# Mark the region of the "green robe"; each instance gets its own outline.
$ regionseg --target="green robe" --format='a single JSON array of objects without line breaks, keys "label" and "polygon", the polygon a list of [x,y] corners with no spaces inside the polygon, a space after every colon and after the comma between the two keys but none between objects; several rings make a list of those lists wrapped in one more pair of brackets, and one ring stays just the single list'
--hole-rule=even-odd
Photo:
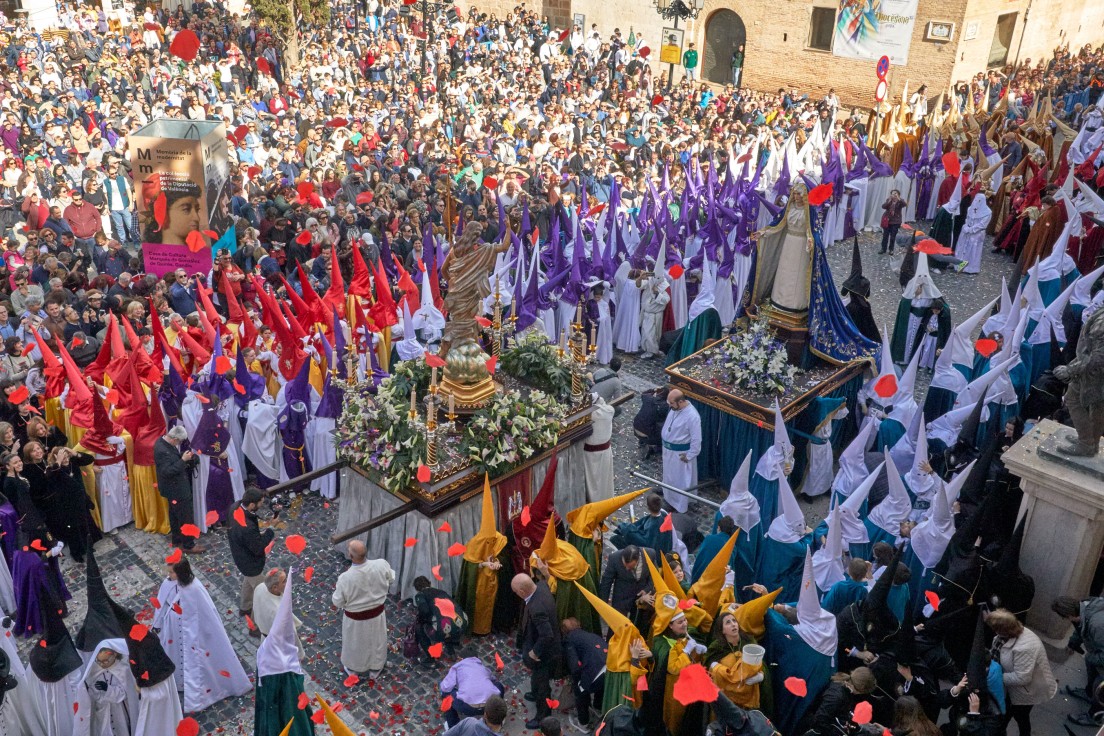
[{"label": "green robe", "polygon": [[298,707],[299,696],[304,693],[304,674],[287,673],[267,675],[258,680],[255,691],[254,736],[275,736],[281,733],[290,720],[295,719],[290,731],[290,736],[312,736],[315,732],[314,725],[311,720],[312,710],[310,705],[302,709]]},{"label": "green robe", "polygon": [[723,328],[718,312],[713,308],[708,308],[688,323],[675,340],[667,354],[666,365],[669,366],[701,350],[707,343],[722,337],[723,333]]},{"label": "green robe", "polygon": [[[912,299],[902,298],[899,303],[890,345],[891,355],[895,364],[908,364],[926,332],[925,327],[933,312],[932,306],[912,308]],[[943,307],[938,316],[937,333],[937,345],[940,349],[945,346],[951,334],[952,326],[950,306],[941,300],[933,300],[933,304],[940,301]],[[910,315],[914,315],[922,321],[911,346],[906,345]]]},{"label": "green robe", "polygon": [[517,612],[516,597],[509,588],[512,575],[512,563],[508,552],[504,549],[497,558],[502,565],[497,574],[498,585],[494,596],[489,599],[477,595],[477,586],[479,566],[466,560],[462,560],[459,578],[453,596],[455,601],[468,615],[469,622],[474,623],[477,610],[488,605],[493,609],[491,616],[491,632],[505,632],[513,629],[517,621]]},{"label": "green robe", "polygon": [[567,541],[579,552],[589,565],[595,579],[600,579],[601,575],[601,560],[594,539],[581,537],[575,534],[569,527],[567,533]]},{"label": "green robe", "polygon": [[[600,635],[602,634],[601,619],[591,604],[578,589],[574,582],[558,580],[556,590],[554,594],[559,620],[563,621],[566,617],[573,617],[577,619],[583,629]],[[583,577],[578,580],[579,584],[597,597],[597,587],[593,569],[589,569]]]}]

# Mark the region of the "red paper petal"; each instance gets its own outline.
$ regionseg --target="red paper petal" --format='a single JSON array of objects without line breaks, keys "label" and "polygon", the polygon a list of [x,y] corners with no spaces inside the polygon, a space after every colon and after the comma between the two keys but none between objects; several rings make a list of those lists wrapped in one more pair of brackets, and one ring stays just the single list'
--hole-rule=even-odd
[{"label": "red paper petal", "polygon": [[201,44],[199,39],[195,32],[189,29],[184,29],[179,31],[172,41],[169,48],[170,53],[179,58],[185,61],[191,62],[196,58]]},{"label": "red paper petal", "polygon": [[852,720],[857,724],[862,725],[870,723],[872,719],[872,705],[867,701],[862,701],[856,705],[852,715]]},{"label": "red paper petal", "polygon": [[247,625],[247,628],[251,631],[256,630],[256,626],[253,620],[250,615],[246,614],[244,617]]},{"label": "red paper petal", "polygon": [[653,106],[661,105],[664,101],[662,94],[657,94],[653,96],[651,102]]},{"label": "red paper petal", "polygon": [[489,373],[493,375],[496,371],[498,356],[493,356],[484,362]]},{"label": "red paper petal", "polygon": [[698,604],[698,600],[691,598],[679,601],[678,606],[679,609],[685,611],[689,610]]},{"label": "red paper petal", "polygon": [[379,712],[374,710],[370,710],[372,711],[369,711],[369,717],[373,720],[378,720],[380,716]]},{"label": "red paper petal", "polygon": [[961,164],[957,154],[952,151],[943,154],[942,159],[941,159],[947,176],[956,177],[960,174],[961,168],[960,169]]},{"label": "red paper petal", "polygon": [[976,351],[984,357],[987,358],[998,349],[998,344],[995,340],[988,338],[981,338],[975,344]]},{"label": "red paper petal", "polygon": [[182,556],[182,552],[179,548],[175,548],[165,559],[165,562],[170,565],[176,564],[181,560]]},{"label": "red paper petal", "polygon": [[359,676],[355,674],[351,674],[343,681],[344,687],[352,687],[359,683]]},{"label": "red paper petal", "polygon": [[488,328],[492,326],[491,320],[485,317],[481,316],[476,316],[475,320],[479,325],[485,328]]},{"label": "red paper petal", "polygon": [[208,526],[212,526],[219,521],[219,515],[218,511],[212,510],[208,511],[205,517],[205,521]]},{"label": "red paper petal", "polygon": [[440,707],[441,712],[447,712],[452,708],[453,702],[453,697],[450,695],[446,695],[442,700]]},{"label": "red paper petal", "polygon": [[45,547],[40,539],[34,539],[29,546],[36,551],[46,551],[46,547]]},{"label": "red paper petal", "polygon": [[157,230],[160,230],[164,225],[165,220],[167,216],[167,198],[165,192],[160,192],[155,199],[153,206],[154,219],[157,225]]},{"label": "red paper petal", "polygon": [[193,253],[197,253],[204,249],[207,245],[206,241],[202,233],[197,230],[192,230],[185,238],[188,249]]},{"label": "red paper petal", "polygon": [[929,590],[924,592],[924,594],[927,601],[934,611],[938,611],[941,601],[938,595],[935,591]]},{"label": "red paper petal", "polygon": [[445,521],[437,529],[437,531],[443,533],[449,533],[453,530],[449,522]]},{"label": "red paper petal", "polygon": [[240,395],[245,395],[246,391],[245,387],[241,384],[240,384],[236,379],[232,381],[232,385],[235,391]]},{"label": "red paper petal", "polygon": [[424,464],[421,464],[418,468],[416,476],[418,481],[422,483],[428,483],[432,476],[430,468]]},{"label": "red paper petal", "polygon": [[716,701],[719,691],[706,669],[701,664],[695,663],[682,668],[673,688],[673,697],[685,707],[697,702],[711,703]]},{"label": "red paper petal", "polygon": [[896,394],[898,387],[897,377],[893,375],[887,375],[879,378],[874,385],[874,390],[877,395],[882,398],[889,398]]},{"label": "red paper petal", "polygon": [[318,709],[312,713],[311,717],[311,721],[316,724],[322,724],[324,721],[325,713],[322,709]]},{"label": "red paper petal", "polygon": [[356,204],[361,205],[365,204],[369,204],[373,201],[374,197],[374,193],[370,191],[366,191],[359,193],[356,197]]},{"label": "red paper petal", "polygon": [[300,693],[298,700],[297,706],[299,710],[304,710],[309,705],[310,701],[310,697],[305,693]]},{"label": "red paper petal", "polygon": [[159,610],[161,608],[161,604],[157,596],[152,596],[148,599],[150,603],[155,610]]},{"label": "red paper petal", "polygon": [[676,280],[682,277],[685,271],[682,265],[676,263],[668,269],[668,273],[671,277],[671,278]]},{"label": "red paper petal", "polygon": [[[8,396],[8,402],[14,405],[18,405],[29,399],[29,388],[25,385],[21,385]],[[33,342],[31,345],[32,348],[37,345]]]},{"label": "red paper petal", "polygon": [[304,571],[303,578],[305,583],[310,583],[314,573],[314,569],[312,566],[308,566]]},{"label": "red paper petal", "polygon": [[520,515],[520,519],[523,527],[529,525],[531,521],[531,511],[529,506],[525,506],[522,510]]},{"label": "red paper petal", "polygon": [[450,599],[437,597],[434,602],[443,617],[455,619],[457,616],[454,603]]},{"label": "red paper petal", "polygon": [[234,367],[229,358],[224,355],[216,356],[214,369],[216,373],[221,376],[225,374]]},{"label": "red paper petal", "polygon": [[[117,405],[120,399],[119,391],[113,388],[108,390],[105,394],[104,398],[106,399],[108,403],[113,405]],[[11,402],[14,403],[19,403],[17,402]],[[10,402],[10,396],[9,399]]]},{"label": "red paper petal", "polygon": [[217,232],[209,229],[205,229],[201,231],[204,235],[212,240],[216,240],[220,237]]},{"label": "red paper petal", "polygon": [[407,537],[404,542],[404,547],[409,548],[415,546],[418,540],[413,537]]},{"label": "red paper petal", "polygon": [[499,183],[495,178],[485,176],[483,180],[483,186],[490,190],[493,190],[497,188]]},{"label": "red paper petal", "polygon": [[171,610],[178,615],[182,615],[182,609],[179,603],[175,603],[171,606]]},{"label": "red paper petal", "polygon": [[232,515],[236,523],[243,527],[246,527],[246,522],[244,510],[240,506],[235,509]]},{"label": "red paper petal", "polygon": [[[210,402],[210,399],[203,394],[197,393],[195,395],[197,400],[201,403],[206,404]],[[199,453],[197,450],[197,454],[203,454]]]},{"label": "red paper petal", "polygon": [[302,535],[290,535],[285,540],[285,545],[290,552],[295,555],[300,555],[304,550],[307,544],[307,540]]},{"label": "red paper petal", "polygon": [[795,677],[788,677],[784,682],[785,689],[797,697],[807,697],[807,683],[803,679]]},{"label": "red paper petal", "polygon": [[199,538],[201,533],[198,527],[193,524],[183,524],[180,528],[180,533],[184,536]]},{"label": "red paper petal", "polygon": [[438,582],[444,580],[440,573],[441,565],[434,565],[431,569],[432,573],[434,577]]},{"label": "red paper petal", "polygon": [[[271,67],[268,61],[262,57],[256,60],[257,67],[260,72],[271,75],[272,71]],[[317,721],[315,722],[321,723],[321,721]]]},{"label": "red paper petal", "polygon": [[546,702],[549,707],[553,710],[559,709],[560,702],[561,701],[549,698],[546,698]]},{"label": "red paper petal", "polygon": [[671,514],[667,514],[664,519],[659,528],[660,532],[669,532],[673,530],[673,518]]},{"label": "red paper petal", "polygon": [[649,688],[647,677],[644,675],[640,675],[636,683],[635,690],[639,692],[647,692]]},{"label": "red paper petal", "polygon": [[501,672],[505,669],[505,665],[500,655],[496,651],[494,654],[495,663],[497,671]]},{"label": "red paper petal", "polygon": [[75,715],[79,710],[79,702],[74,702],[73,705],[73,711]]},{"label": "red paper petal", "polygon": [[440,658],[443,652],[443,643],[439,642],[427,647],[427,652],[429,656],[435,659]]},{"label": "red paper petal", "polygon": [[147,626],[140,624],[134,624],[131,628],[129,634],[130,638],[137,642],[143,641],[147,635],[149,631]]},{"label": "red paper petal", "polygon": [[437,355],[427,351],[425,354],[425,359],[428,366],[442,368],[446,365],[446,361]]},{"label": "red paper petal", "polygon": [[953,253],[953,250],[942,245],[938,241],[928,238],[917,243],[914,247],[915,252],[924,253],[930,255],[948,255]]},{"label": "red paper petal", "polygon": [[193,717],[184,717],[178,724],[176,728],[176,736],[198,736],[199,732],[199,724]]},{"label": "red paper petal", "polygon": [[449,547],[447,551],[448,556],[453,557],[457,556],[462,555],[466,552],[466,545],[459,543],[455,543]]},{"label": "red paper petal", "polygon": [[230,678],[231,676],[230,672],[226,670],[219,670],[218,674],[226,678]]},{"label": "red paper petal", "polygon": [[298,244],[303,245],[308,245],[311,241],[312,237],[309,231],[303,231],[296,236],[295,240]]},{"label": "red paper petal", "polygon": [[834,188],[833,183],[829,182],[814,187],[808,194],[809,203],[815,206],[819,206],[828,200],[832,196]]}]

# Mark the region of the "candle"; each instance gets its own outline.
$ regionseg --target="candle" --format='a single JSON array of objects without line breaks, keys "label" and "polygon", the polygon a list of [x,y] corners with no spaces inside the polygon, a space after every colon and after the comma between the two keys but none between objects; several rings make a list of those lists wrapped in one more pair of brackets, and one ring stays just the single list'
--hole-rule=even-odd
[{"label": "candle", "polygon": [[416,411],[416,390],[412,387],[410,397],[410,411],[411,415],[414,415]]},{"label": "candle", "polygon": [[455,415],[455,398],[454,394],[449,393],[449,415]]},{"label": "candle", "polygon": [[594,345],[596,341],[596,326],[592,326],[590,336],[590,345]]},{"label": "candle", "polygon": [[566,349],[566,329],[561,329],[560,342],[559,348],[562,353]]},{"label": "candle", "polygon": [[580,302],[577,307],[576,320],[574,321],[578,324],[581,324],[583,307],[581,301]]},{"label": "candle", "polygon": [[432,368],[432,376],[431,381],[432,385],[436,386],[437,382],[437,367],[435,364]]}]

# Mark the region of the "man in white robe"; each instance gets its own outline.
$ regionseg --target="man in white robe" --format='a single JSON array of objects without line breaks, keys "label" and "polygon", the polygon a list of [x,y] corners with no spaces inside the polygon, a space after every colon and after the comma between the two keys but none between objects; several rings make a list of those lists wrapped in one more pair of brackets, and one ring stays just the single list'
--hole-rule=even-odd
[{"label": "man in white robe", "polygon": [[602,397],[594,393],[594,409],[591,415],[592,432],[584,444],[584,468],[588,503],[612,498],[614,491],[614,473],[611,441],[615,411]]},{"label": "man in white robe", "polygon": [[[701,416],[680,390],[674,389],[668,394],[667,401],[670,410],[662,428],[663,460],[663,481],[666,485],[687,490],[698,484],[696,459],[701,450]],[[666,502],[679,513],[686,513],[690,499],[681,494],[664,488],[663,494]]]},{"label": "man in white robe", "polygon": [[641,323],[641,358],[647,358],[660,354],[660,340],[662,336],[663,317],[667,305],[671,300],[667,287],[666,279],[659,276],[644,276],[640,297],[641,301],[640,315]]},{"label": "man in white robe", "polygon": [[631,266],[627,260],[619,266],[615,279],[615,293],[616,311],[613,322],[614,344],[620,350],[627,353],[635,353],[640,349],[641,335],[641,326],[640,311],[642,282],[628,277]]},{"label": "man in white robe", "polygon": [[[277,610],[284,594],[287,582],[287,574],[279,568],[275,568],[267,572],[263,586],[259,586],[254,593],[253,606],[253,620],[262,637],[262,643],[269,634],[276,617]],[[305,657],[304,649],[298,635],[298,631],[302,623],[298,618],[293,616],[293,621],[296,634],[296,642],[300,659]]]},{"label": "man in white robe", "polygon": [[91,736],[131,736],[139,708],[137,687],[127,661],[127,643],[120,638],[100,642],[95,655],[86,666],[83,679],[91,704]]},{"label": "man in white robe", "polygon": [[343,610],[341,663],[348,674],[368,672],[370,677],[377,677],[386,664],[388,645],[386,618],[384,604],[390,587],[396,580],[395,574],[386,560],[367,560],[367,548],[361,541],[353,540],[347,545],[352,566],[339,576],[332,598],[333,605]]},{"label": "man in white robe", "polygon": [[981,259],[986,237],[986,233],[992,214],[983,193],[979,192],[974,197],[967,212],[966,218],[958,241],[955,248],[956,256],[967,264],[964,269],[966,274],[976,274],[980,272]]}]

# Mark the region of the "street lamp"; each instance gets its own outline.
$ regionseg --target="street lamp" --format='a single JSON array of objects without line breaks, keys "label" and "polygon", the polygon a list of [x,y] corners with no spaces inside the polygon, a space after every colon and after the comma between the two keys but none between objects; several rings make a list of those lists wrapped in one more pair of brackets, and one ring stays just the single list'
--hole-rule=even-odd
[{"label": "street lamp", "polygon": [[[674,28],[678,29],[678,20],[696,19],[704,6],[704,0],[653,0],[658,13],[664,20],[674,20]],[[674,62],[670,66],[667,88],[673,85]]]}]

